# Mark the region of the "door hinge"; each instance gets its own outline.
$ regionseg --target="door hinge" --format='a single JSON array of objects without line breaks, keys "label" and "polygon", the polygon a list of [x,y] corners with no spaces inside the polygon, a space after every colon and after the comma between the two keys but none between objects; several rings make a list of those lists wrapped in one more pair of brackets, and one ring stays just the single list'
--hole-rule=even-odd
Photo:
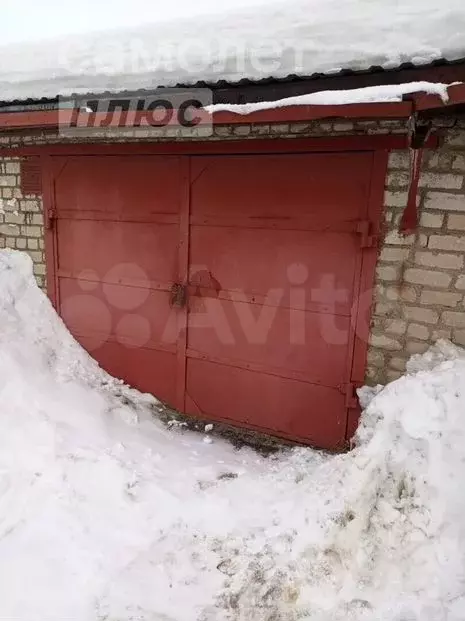
[{"label": "door hinge", "polygon": [[359,408],[359,400],[357,394],[357,389],[363,386],[363,384],[359,382],[350,382],[352,383],[343,384],[338,387],[339,389],[345,397],[345,405],[347,409],[355,409]]},{"label": "door hinge", "polygon": [[367,248],[373,248],[378,246],[380,237],[378,234],[373,233],[373,224],[368,220],[362,220],[357,223],[357,227],[356,231],[360,236],[360,246],[362,249]]}]

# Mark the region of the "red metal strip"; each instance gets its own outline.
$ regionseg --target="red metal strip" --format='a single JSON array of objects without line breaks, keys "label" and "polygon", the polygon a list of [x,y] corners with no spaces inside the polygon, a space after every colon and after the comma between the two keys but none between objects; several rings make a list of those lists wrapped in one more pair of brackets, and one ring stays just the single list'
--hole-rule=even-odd
[{"label": "red metal strip", "polygon": [[39,111],[34,112],[20,112],[0,113],[0,130],[19,129],[28,129],[52,127],[54,128],[58,127],[58,111]]},{"label": "red metal strip", "polygon": [[[118,155],[150,155],[154,154],[175,155],[200,155],[282,153],[323,152],[348,151],[373,151],[381,149],[387,150],[408,148],[409,142],[407,134],[403,135],[391,135],[358,135],[305,138],[297,138],[290,140],[286,140],[281,137],[262,139],[244,140],[167,142],[100,144],[96,143],[88,144],[66,144],[0,148],[0,157],[9,156],[24,157],[38,155],[66,156],[79,155],[83,156]],[[431,136],[426,143],[426,148],[436,148],[439,143],[438,136]]]},{"label": "red metal strip", "polygon": [[408,118],[412,111],[412,102],[404,102],[347,104],[343,105],[324,105],[290,106],[268,110],[258,111],[243,115],[232,112],[218,112],[213,115],[213,124],[236,124],[259,123],[303,122],[311,120],[334,118],[366,119],[371,118]]},{"label": "red metal strip", "polygon": [[[327,118],[408,118],[412,112],[412,102],[392,102],[390,103],[365,103],[338,105],[285,106],[268,110],[258,111],[245,115],[225,111],[212,114],[202,111],[197,112],[201,118],[201,124],[231,124],[283,122],[295,122]],[[18,129],[71,127],[77,112],[73,110],[52,110],[44,111],[5,113],[0,113],[0,130]],[[107,113],[79,113],[80,122],[79,126],[86,127],[89,121],[91,127],[99,127],[108,120]],[[130,127],[138,124],[143,128],[150,127],[150,122],[147,118],[147,113],[127,113],[126,125]],[[116,113],[108,126],[104,127],[119,127],[120,115]]]},{"label": "red metal strip", "polygon": [[[292,122],[302,122],[319,119],[330,118],[406,118],[410,117],[414,109],[418,111],[427,110],[465,103],[465,84],[451,85],[448,89],[449,101],[444,103],[439,96],[421,93],[411,93],[409,101],[383,103],[383,102],[329,105],[286,106],[269,110],[262,110],[243,115],[228,111],[218,112],[211,115],[204,111],[197,112],[201,117],[201,124],[211,123],[216,124],[273,123]],[[76,115],[76,110],[53,110],[43,111],[12,113],[0,113],[0,130],[7,129],[57,128],[61,125],[68,127]],[[88,120],[97,125],[108,119],[106,113],[91,114],[79,113],[81,121],[85,126]],[[150,123],[144,114],[139,112],[129,113],[127,122],[138,123],[143,127],[150,127]],[[115,115],[109,126],[118,127],[120,122],[120,114]]]},{"label": "red metal strip", "polygon": [[449,99],[446,105],[459,105],[465,103],[465,86],[464,82],[459,84],[454,84],[448,87],[448,93]]},{"label": "red metal strip", "polygon": [[448,101],[444,103],[438,95],[426,94],[416,94],[413,98],[413,103],[415,111],[424,111],[441,108],[445,109],[449,106],[457,105],[465,103],[465,84],[462,83],[449,86],[448,89]]}]

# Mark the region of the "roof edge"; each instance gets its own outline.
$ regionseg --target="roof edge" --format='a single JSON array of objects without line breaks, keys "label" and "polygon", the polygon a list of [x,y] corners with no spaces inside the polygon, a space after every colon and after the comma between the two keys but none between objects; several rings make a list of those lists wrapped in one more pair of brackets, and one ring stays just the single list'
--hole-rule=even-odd
[{"label": "roof edge", "polygon": [[[286,106],[243,114],[223,111],[210,113],[204,110],[199,112],[201,125],[211,124],[216,125],[236,125],[246,123],[254,123],[258,124],[302,122],[328,118],[408,118],[412,112],[412,103],[407,101],[387,103],[360,103],[336,105],[300,105]],[[48,111],[18,112],[0,112],[0,132],[4,131],[34,129],[58,129],[62,127],[72,127],[74,110],[52,110]],[[82,128],[107,126],[103,122],[108,120],[107,113],[88,113],[79,111],[79,120]],[[147,119],[147,114],[141,113],[134,113],[133,124],[127,127],[151,128],[151,124]],[[120,118],[115,116],[108,126],[119,127]]]},{"label": "roof edge", "polygon": [[[263,110],[252,111],[246,115],[227,111],[209,113],[205,110],[199,110],[199,125],[211,124],[215,125],[253,123],[257,124],[302,122],[332,118],[391,118],[395,119],[408,118],[415,112],[429,112],[439,110],[443,111],[449,107],[465,104],[465,83],[448,86],[448,101],[443,101],[439,95],[412,93],[405,96],[404,101],[384,103],[380,102],[331,105],[292,105]],[[62,127],[71,127],[77,111],[72,109],[56,110],[20,112],[0,112],[0,131],[35,129],[58,129]],[[109,126],[101,123],[108,120],[108,115],[104,113],[90,113],[78,111],[81,127],[120,127],[120,116],[110,119]],[[144,112],[133,112],[133,124],[128,124],[128,127],[148,128],[152,126]]]}]

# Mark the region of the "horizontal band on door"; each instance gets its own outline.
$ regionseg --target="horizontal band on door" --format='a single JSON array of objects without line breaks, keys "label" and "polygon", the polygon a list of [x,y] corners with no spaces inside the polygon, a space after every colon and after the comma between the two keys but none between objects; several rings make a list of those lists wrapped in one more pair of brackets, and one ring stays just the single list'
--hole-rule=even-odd
[{"label": "horizontal band on door", "polygon": [[[292,306],[284,299],[258,293],[249,293],[231,290],[218,290],[200,285],[187,285],[188,296],[187,303],[191,298],[196,304],[203,299],[215,299],[236,304],[248,304],[262,308],[279,308],[285,310],[301,311],[310,313],[330,315],[336,317],[351,317],[351,308],[344,312],[322,303],[307,301],[305,308],[299,308]],[[157,292],[171,296],[175,283],[163,283],[155,281],[132,281],[123,278],[119,280],[106,278],[101,280],[93,280],[83,275],[74,274],[60,268],[57,273],[59,279],[77,281],[83,284],[83,294],[87,286],[91,285],[93,289],[102,286],[114,286],[137,290],[141,290]],[[351,307],[354,301],[350,300],[346,304]]]},{"label": "horizontal band on door", "polygon": [[[257,294],[232,291],[218,291],[211,289],[205,289],[201,287],[189,286],[188,288],[189,296],[194,302],[204,299],[215,299],[236,304],[246,304],[260,307],[261,308],[278,308],[283,310],[296,311],[301,311],[306,313],[330,315],[336,317],[350,318],[351,314],[351,308],[344,312],[339,310],[335,310],[331,307],[322,303],[307,301],[305,308],[291,306],[289,303],[267,296]],[[346,304],[352,306],[352,300]],[[200,289],[199,295],[194,291]]]},{"label": "horizontal band on door", "polygon": [[93,279],[88,276],[86,271],[79,273],[74,273],[66,269],[59,268],[56,273],[57,277],[61,279],[74,280],[97,287],[103,285],[126,287],[132,289],[142,289],[150,291],[158,291],[168,293],[170,293],[174,283],[169,283],[153,280],[137,280],[124,278],[118,279],[105,278]]},{"label": "horizontal band on door", "polygon": [[299,231],[302,230],[321,233],[342,234],[346,233],[351,234],[355,234],[359,232],[360,221],[343,221],[335,223],[332,221],[316,221],[314,216],[310,215],[306,217],[295,218],[286,216],[278,217],[254,217],[240,216],[236,217],[215,215],[213,216],[198,216],[192,215],[190,219],[191,226],[199,226],[260,229],[295,230]]},{"label": "horizontal band on door", "polygon": [[148,213],[140,214],[134,213],[122,215],[115,214],[114,212],[96,211],[88,211],[59,209],[54,216],[55,220],[88,221],[96,221],[122,223],[152,224],[179,224],[180,220],[179,215],[168,213]]},{"label": "horizontal band on door", "polygon": [[193,350],[189,348],[186,351],[186,357],[228,367],[231,367],[250,372],[263,374],[296,381],[316,386],[320,386],[340,392],[340,381],[335,380],[334,385],[315,381],[307,377],[304,373],[297,371],[286,370],[274,367],[270,367],[255,363],[250,363],[245,361],[216,357]]},{"label": "horizontal band on door", "polygon": [[132,349],[142,349],[152,351],[154,350],[169,354],[176,355],[177,353],[177,348],[176,344],[167,344],[152,340],[149,340],[142,345],[134,342],[131,338],[121,335],[107,334],[101,331],[89,331],[85,333],[81,332],[77,329],[73,328],[72,324],[67,324],[68,328],[75,338],[77,340],[83,339],[95,341],[102,344],[97,347],[93,350],[96,351],[106,343],[117,344]]},{"label": "horizontal band on door", "polygon": [[[236,217],[215,215],[211,216],[198,216],[192,215],[190,219],[190,226],[197,226],[283,230],[303,230],[324,233],[339,234],[344,233],[353,234],[358,233],[359,221],[349,221],[336,223],[332,222],[315,222],[314,216],[294,218],[285,216],[279,217],[270,217],[240,216]],[[152,224],[179,225],[180,219],[178,215],[168,214],[151,214],[138,216],[134,214],[118,217],[111,213],[99,212],[87,212],[64,210],[60,210],[53,218],[59,221],[80,221],[109,222],[129,224]]]}]

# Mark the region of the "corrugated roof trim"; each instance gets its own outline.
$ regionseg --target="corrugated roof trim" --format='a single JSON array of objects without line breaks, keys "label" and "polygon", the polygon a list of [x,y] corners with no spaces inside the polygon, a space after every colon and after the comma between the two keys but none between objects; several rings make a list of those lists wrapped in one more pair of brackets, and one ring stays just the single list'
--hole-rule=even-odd
[{"label": "corrugated roof trim", "polygon": [[[230,91],[242,89],[243,93],[244,103],[249,103],[247,96],[247,89],[255,87],[314,82],[324,79],[326,85],[331,87],[331,81],[343,77],[351,77],[355,78],[368,75],[388,77],[387,84],[399,84],[396,77],[404,71],[413,70],[415,74],[422,74],[430,68],[434,68],[462,66],[465,79],[465,57],[452,61],[441,58],[427,65],[414,65],[410,63],[404,63],[398,67],[387,70],[375,65],[369,69],[357,71],[349,70],[342,70],[329,76],[326,74],[318,73],[308,76],[302,76],[290,75],[283,78],[265,78],[258,80],[245,79],[235,83],[222,80],[211,83],[202,81],[192,85],[177,83],[175,88],[190,90],[197,88],[209,88],[213,90],[213,99],[216,104],[215,92],[221,90]],[[117,93],[106,91],[101,93],[89,92],[85,94],[73,94],[67,98],[57,97],[8,101],[0,101],[0,108],[5,111],[18,112],[27,108],[31,110],[49,110],[58,108],[59,100],[85,100],[91,98],[102,98],[118,96],[125,97],[149,96],[159,89],[164,89],[169,87],[160,86],[155,89],[124,90]],[[253,102],[257,100],[255,96]],[[263,101],[262,97],[258,101]]]}]

